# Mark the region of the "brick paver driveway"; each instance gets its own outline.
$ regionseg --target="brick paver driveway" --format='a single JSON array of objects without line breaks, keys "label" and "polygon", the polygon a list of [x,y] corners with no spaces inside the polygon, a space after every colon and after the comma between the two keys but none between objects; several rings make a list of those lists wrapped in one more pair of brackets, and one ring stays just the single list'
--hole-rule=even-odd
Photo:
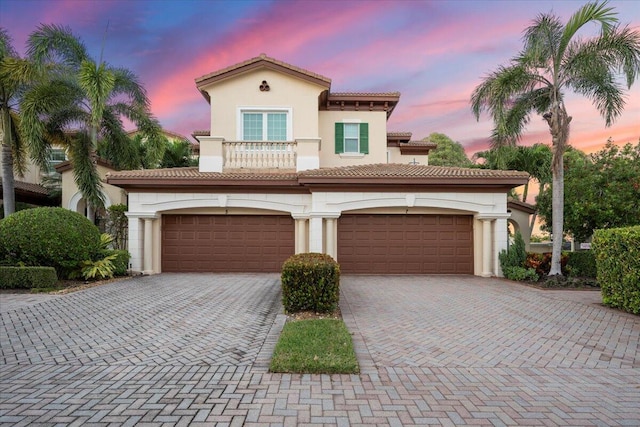
[{"label": "brick paver driveway", "polygon": [[268,359],[282,322],[277,275],[162,275],[119,282],[63,296],[26,297],[1,295],[0,423],[15,425],[359,425],[640,425],[640,318],[599,306],[597,292],[540,291],[501,280],[470,277],[343,276],[342,314],[354,337],[362,375],[288,375],[266,373]]}]

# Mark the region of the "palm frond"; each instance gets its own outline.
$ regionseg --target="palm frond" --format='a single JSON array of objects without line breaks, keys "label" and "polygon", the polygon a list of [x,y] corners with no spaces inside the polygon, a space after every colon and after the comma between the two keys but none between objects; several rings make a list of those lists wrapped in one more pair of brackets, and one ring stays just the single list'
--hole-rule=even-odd
[{"label": "palm frond", "polygon": [[13,41],[7,30],[1,27],[0,28],[0,61],[4,60],[4,59],[9,57],[14,58],[18,57],[18,53],[13,46]]},{"label": "palm frond", "polygon": [[46,138],[47,125],[43,119],[48,117],[55,112],[62,110],[69,105],[73,98],[73,94],[68,91],[68,87],[56,81],[48,84],[36,85],[32,87],[25,93],[21,102],[21,133],[29,149],[32,158],[41,169],[46,170],[50,148],[47,143]]},{"label": "palm frond", "polygon": [[69,157],[73,167],[74,180],[84,198],[88,203],[96,208],[100,208],[104,206],[104,196],[102,190],[102,183],[94,160],[92,143],[90,135],[87,132],[83,131],[77,133],[74,137],[72,143],[69,148]]},{"label": "palm frond", "polygon": [[11,131],[11,146],[13,161],[13,169],[20,177],[25,175],[27,164],[27,148],[22,137],[20,127],[20,115],[15,111],[9,111]]},{"label": "palm frond", "polygon": [[596,22],[600,23],[602,35],[606,35],[614,29],[618,22],[617,15],[613,7],[608,7],[608,1],[600,2],[597,1],[586,4],[576,11],[569,19],[565,25],[560,43],[558,47],[558,51],[559,57],[563,57],[566,49],[577,32],[585,25],[590,22]]},{"label": "palm frond", "polygon": [[519,140],[525,128],[529,124],[531,113],[536,113],[541,114],[547,111],[553,100],[553,93],[552,88],[546,86],[524,92],[517,96],[504,112],[498,123],[497,121],[492,136],[493,142],[492,146],[509,145],[515,145],[516,141]]},{"label": "palm frond", "polygon": [[566,85],[576,92],[585,96],[593,102],[609,127],[621,113],[625,104],[622,88],[616,80],[615,72],[620,71],[624,73],[628,87],[634,82],[640,71],[640,33],[634,32],[625,27],[621,29],[615,29],[601,37],[583,42],[574,40],[568,47],[566,53],[564,67],[565,74],[563,78]]},{"label": "palm frond", "polygon": [[136,75],[129,70],[122,68],[112,68],[111,70],[115,78],[114,88],[113,93],[115,96],[120,95],[125,95],[132,100],[134,104],[141,106],[146,109],[149,109],[149,102],[146,91]]},{"label": "palm frond", "polygon": [[30,35],[27,42],[27,55],[37,63],[42,64],[46,62],[60,62],[78,69],[83,60],[90,59],[85,45],[74,35],[69,27],[52,24],[42,24],[33,32]]},{"label": "palm frond", "polygon": [[525,30],[523,38],[524,45],[523,50],[518,58],[518,62],[532,69],[547,69],[549,75],[553,73],[554,60],[562,34],[562,25],[558,17],[551,14],[540,14],[534,21],[532,25]]},{"label": "palm frond", "polygon": [[91,117],[91,125],[97,127],[101,120],[106,104],[114,87],[115,81],[115,77],[103,63],[99,65],[92,61],[85,60],[81,64],[78,76],[79,84],[88,100],[90,105]]}]

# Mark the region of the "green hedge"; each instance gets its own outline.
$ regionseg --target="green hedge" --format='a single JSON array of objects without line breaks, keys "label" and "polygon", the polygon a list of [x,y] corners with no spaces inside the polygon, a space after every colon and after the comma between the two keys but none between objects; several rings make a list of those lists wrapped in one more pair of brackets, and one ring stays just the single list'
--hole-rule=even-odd
[{"label": "green hedge", "polygon": [[338,308],[339,298],[339,290],[340,268],[330,255],[316,253],[295,254],[287,259],[283,265],[281,278],[283,294],[283,304],[286,312],[290,313],[302,311],[327,312],[333,312]]},{"label": "green hedge", "polygon": [[58,279],[54,267],[14,267],[0,266],[0,289],[24,289],[53,287],[56,284]]},{"label": "green hedge", "polygon": [[123,276],[127,275],[129,264],[130,255],[128,251],[124,250],[114,250],[109,249],[101,251],[104,258],[116,253],[117,258],[112,261],[115,268],[113,272],[114,276]]},{"label": "green hedge", "polygon": [[592,249],[595,253],[597,269],[597,278],[602,291],[603,303],[636,314],[640,314],[640,226],[622,228],[595,230],[592,245]]},{"label": "green hedge", "polygon": [[567,252],[566,272],[572,277],[581,277],[596,278],[597,270],[595,256],[592,250],[587,251]]},{"label": "green hedge", "polygon": [[68,278],[70,274],[78,269],[82,261],[98,259],[100,247],[100,233],[97,227],[81,214],[59,207],[41,207],[17,212],[0,221],[0,258],[13,265],[42,266],[54,267],[59,277]]}]

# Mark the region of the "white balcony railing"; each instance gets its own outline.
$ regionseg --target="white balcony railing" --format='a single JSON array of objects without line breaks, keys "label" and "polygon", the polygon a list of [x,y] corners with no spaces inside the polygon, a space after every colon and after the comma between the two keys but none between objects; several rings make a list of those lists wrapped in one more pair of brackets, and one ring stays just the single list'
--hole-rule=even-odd
[{"label": "white balcony railing", "polygon": [[292,141],[274,142],[245,142],[225,141],[223,145],[224,168],[267,168],[290,169],[296,169],[296,142]]}]

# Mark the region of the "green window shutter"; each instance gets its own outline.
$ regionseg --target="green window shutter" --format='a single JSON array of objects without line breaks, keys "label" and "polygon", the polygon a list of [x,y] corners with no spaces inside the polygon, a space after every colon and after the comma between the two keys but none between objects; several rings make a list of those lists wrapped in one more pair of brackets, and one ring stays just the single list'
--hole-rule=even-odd
[{"label": "green window shutter", "polygon": [[335,154],[339,154],[344,152],[344,127],[343,123],[335,123]]},{"label": "green window shutter", "polygon": [[368,123],[361,123],[359,127],[360,131],[360,153],[367,154],[369,153],[369,149],[368,128]]}]

